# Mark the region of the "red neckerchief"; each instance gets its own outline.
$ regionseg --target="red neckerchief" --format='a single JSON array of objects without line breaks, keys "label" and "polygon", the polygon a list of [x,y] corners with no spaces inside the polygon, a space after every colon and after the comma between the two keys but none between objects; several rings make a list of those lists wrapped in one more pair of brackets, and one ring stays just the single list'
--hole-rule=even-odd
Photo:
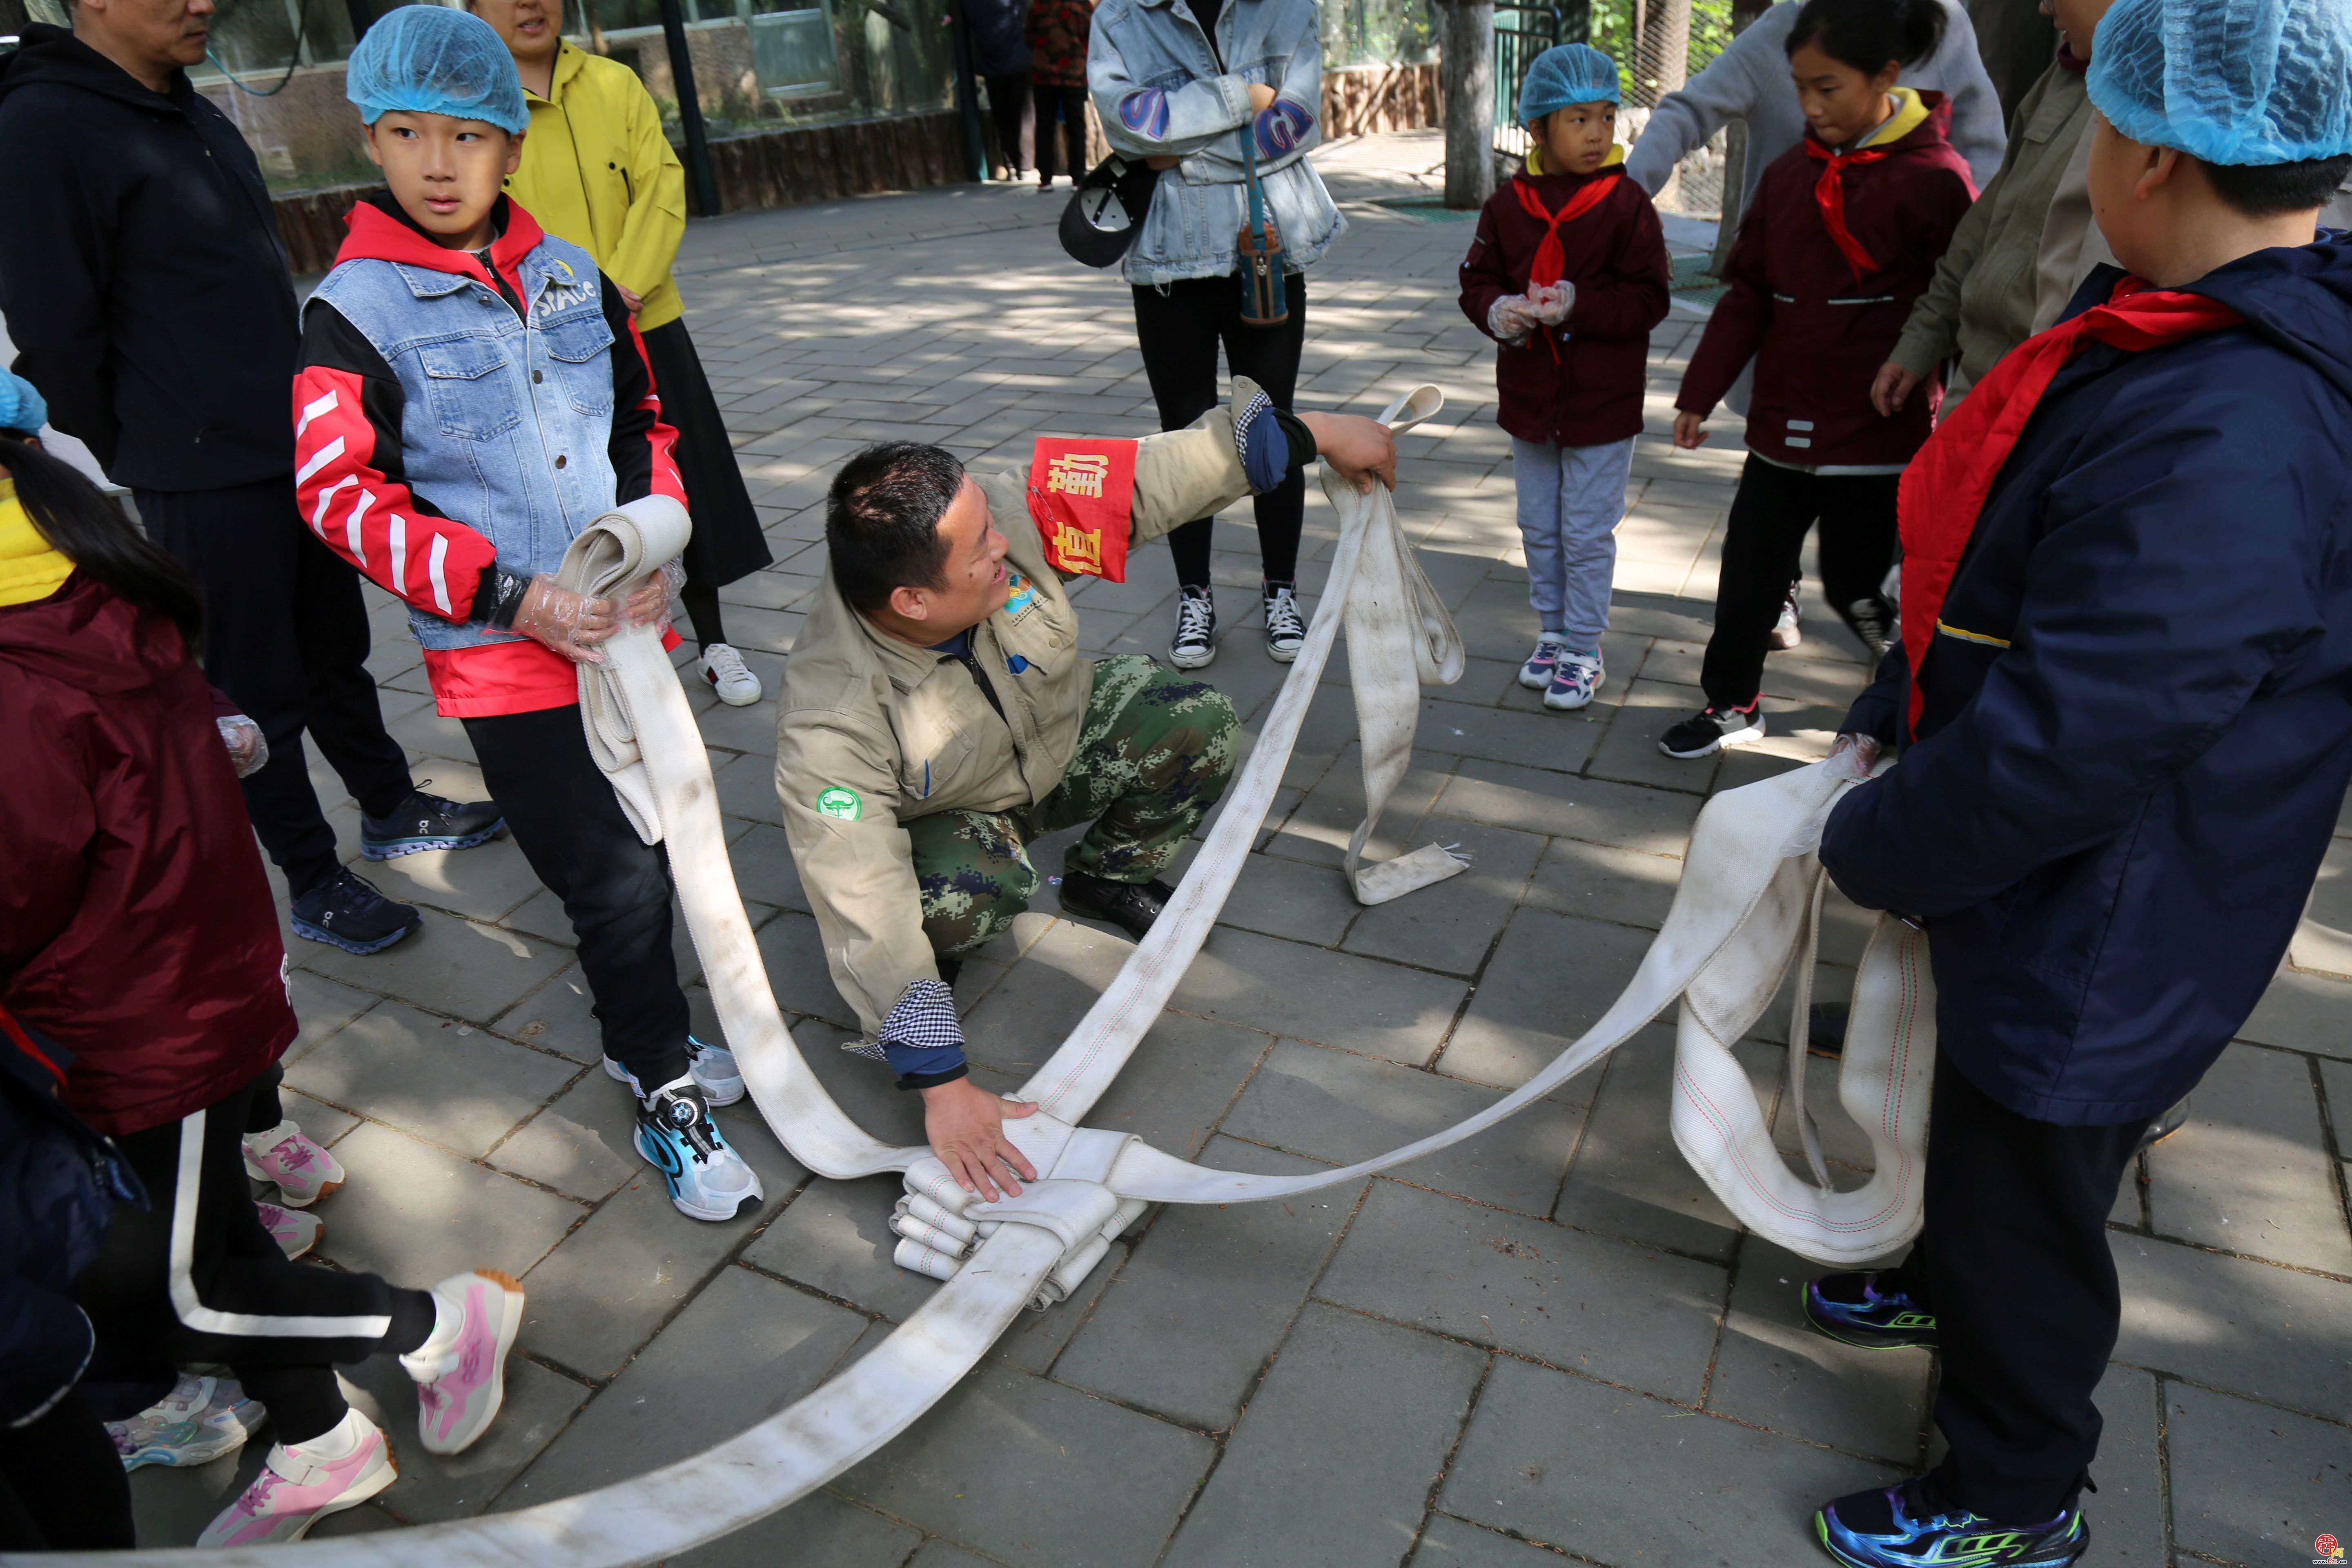
[{"label": "red neckerchief", "polygon": [[[1612,169],[1596,175],[1571,196],[1556,216],[1546,208],[1526,177],[1514,174],[1511,187],[1524,212],[1547,226],[1531,264],[1528,280],[1528,291],[1559,282],[1564,273],[1565,253],[1559,229],[1592,210],[1610,195],[1622,177],[1622,169]],[[1556,362],[1559,357],[1558,345],[1549,331],[1541,333]]]},{"label": "red neckerchief", "polygon": [[1904,474],[1899,486],[1899,527],[1903,551],[1900,615],[1912,685],[1906,728],[1915,735],[1924,700],[1918,677],[1943,602],[1993,481],[2005,463],[2044,393],[2059,371],[2093,341],[2134,353],[2242,322],[2241,313],[2207,297],[2178,291],[2149,289],[2144,279],[2129,275],[2118,282],[2108,301],[2029,339],[2007,355],[1971,389],[1958,409],[1937,426]]},{"label": "red neckerchief", "polygon": [[1808,156],[1826,163],[1816,184],[1813,195],[1829,235],[1853,268],[1857,283],[1866,272],[1877,270],[1877,263],[1849,230],[1845,222],[1842,175],[1843,169],[1874,163],[1887,157],[1890,148],[1859,150],[1841,155],[1810,136],[1802,142]]}]

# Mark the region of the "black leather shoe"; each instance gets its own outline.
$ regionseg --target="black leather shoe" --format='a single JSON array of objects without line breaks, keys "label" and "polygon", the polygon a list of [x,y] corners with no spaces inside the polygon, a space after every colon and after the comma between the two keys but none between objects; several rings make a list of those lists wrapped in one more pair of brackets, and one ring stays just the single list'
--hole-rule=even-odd
[{"label": "black leather shoe", "polygon": [[1174,889],[1158,878],[1142,884],[1118,883],[1079,871],[1065,872],[1059,897],[1064,911],[1115,924],[1139,942],[1150,931],[1162,910],[1173,897]]}]

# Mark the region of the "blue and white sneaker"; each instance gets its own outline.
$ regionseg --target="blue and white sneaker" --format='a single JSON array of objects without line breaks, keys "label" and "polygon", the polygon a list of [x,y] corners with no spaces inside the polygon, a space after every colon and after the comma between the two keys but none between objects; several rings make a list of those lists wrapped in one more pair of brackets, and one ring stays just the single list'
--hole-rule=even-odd
[{"label": "blue and white sneaker", "polygon": [[1940,1338],[1937,1318],[1914,1301],[1891,1271],[1833,1273],[1810,1280],[1803,1290],[1802,1311],[1813,1328],[1838,1342],[1863,1348],[1936,1347]]},{"label": "blue and white sneaker", "polygon": [[[689,1035],[686,1040],[690,1076],[710,1107],[721,1108],[734,1104],[744,1097],[745,1086],[732,1052],[725,1047],[707,1044]],[[634,1077],[619,1061],[606,1056],[602,1061],[606,1076],[627,1086],[642,1101],[646,1092]]]},{"label": "blue and white sneaker", "polygon": [[1544,707],[1555,710],[1576,710],[1588,706],[1605,679],[1601,650],[1577,651],[1561,649],[1544,699]]},{"label": "blue and white sneaker", "polygon": [[702,1092],[688,1076],[657,1089],[639,1105],[635,1143],[640,1154],[662,1173],[672,1205],[689,1218],[721,1223],[755,1211],[764,1197],[759,1177],[720,1135]]},{"label": "blue and white sneaker", "polygon": [[504,827],[502,810],[493,802],[460,803],[414,789],[391,816],[382,818],[362,816],[360,838],[362,857],[381,861],[434,850],[460,850],[478,846],[498,835]]},{"label": "blue and white sneaker", "polygon": [[1812,1517],[1817,1538],[1829,1555],[1849,1568],[2067,1568],[2085,1552],[2091,1534],[2079,1507],[2069,1507],[2051,1520],[2030,1526],[2002,1525],[1962,1507],[1945,1505],[1933,1495],[1929,1478],[1919,1476],[1887,1489],[1854,1493],[1824,1505]]},{"label": "blue and white sneaker", "polygon": [[1518,671],[1517,681],[1523,688],[1547,692],[1552,684],[1559,661],[1568,649],[1565,641],[1554,633],[1541,633],[1534,649]]}]

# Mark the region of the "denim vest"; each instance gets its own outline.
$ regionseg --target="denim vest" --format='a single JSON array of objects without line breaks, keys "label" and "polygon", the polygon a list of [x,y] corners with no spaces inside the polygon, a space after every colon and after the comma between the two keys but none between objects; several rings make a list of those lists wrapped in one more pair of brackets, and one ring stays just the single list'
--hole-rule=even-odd
[{"label": "denim vest", "polygon": [[[404,397],[400,437],[406,480],[414,494],[491,540],[500,570],[522,575],[555,573],[572,539],[615,501],[615,480],[608,447],[615,396],[609,352],[616,342],[602,310],[600,277],[594,258],[580,247],[549,235],[528,253],[517,268],[528,312],[521,320],[498,292],[472,278],[379,258],[356,258],[336,267],[313,296],[332,305],[373,346],[397,378]],[[457,625],[412,606],[411,626],[423,647],[445,650],[520,639],[478,620]]]},{"label": "denim vest", "polygon": [[[1226,0],[1218,16],[1216,55],[1184,0],[1102,0],[1094,16],[1088,62],[1088,89],[1109,145],[1125,155],[1181,153],[1182,163],[1161,174],[1142,226],[1124,260],[1124,277],[1131,284],[1149,285],[1237,273],[1237,237],[1247,217],[1241,137],[1248,132],[1246,99],[1229,103],[1210,85],[1226,77],[1272,86],[1288,102],[1310,110],[1290,150],[1272,158],[1259,153],[1257,172],[1291,271],[1302,270],[1318,259],[1347,226],[1306,154],[1321,138],[1321,50],[1318,8],[1312,0]],[[1153,114],[1121,113],[1138,93],[1155,94]]]}]

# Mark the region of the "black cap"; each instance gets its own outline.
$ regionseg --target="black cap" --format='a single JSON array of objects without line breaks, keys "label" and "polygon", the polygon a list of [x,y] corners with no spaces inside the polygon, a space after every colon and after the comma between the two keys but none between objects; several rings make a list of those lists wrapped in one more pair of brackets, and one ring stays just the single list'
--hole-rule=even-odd
[{"label": "black cap", "polygon": [[1120,260],[1129,249],[1147,211],[1160,174],[1143,163],[1114,153],[1083,177],[1060,219],[1058,236],[1063,248],[1075,259],[1091,268],[1108,268]]}]

